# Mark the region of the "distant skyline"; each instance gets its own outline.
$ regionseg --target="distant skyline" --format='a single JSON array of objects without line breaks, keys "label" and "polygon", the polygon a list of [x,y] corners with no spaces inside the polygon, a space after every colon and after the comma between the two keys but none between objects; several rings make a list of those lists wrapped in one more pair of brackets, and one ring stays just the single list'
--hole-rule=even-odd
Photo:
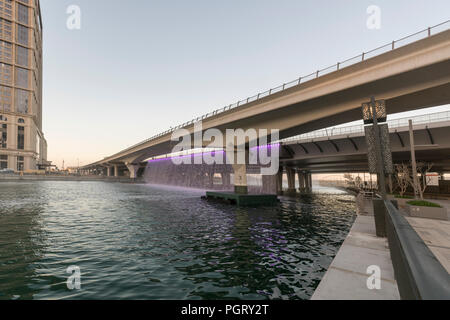
[{"label": "distant skyline", "polygon": [[[60,168],[64,159],[66,167],[87,164],[112,154],[162,131],[223,106],[356,55],[412,33],[447,20],[450,4],[448,0],[423,1],[387,0],[374,1],[356,0],[329,1],[321,0],[313,1],[208,1],[90,0],[41,0],[44,29],[44,71],[43,128],[48,144],[48,158]],[[65,12],[71,4],[81,8],[81,30],[68,30],[66,23],[69,15]],[[381,29],[370,30],[367,26],[367,7],[374,4],[381,9]],[[427,112],[450,110],[448,105]],[[422,113],[418,111],[407,115]]]}]

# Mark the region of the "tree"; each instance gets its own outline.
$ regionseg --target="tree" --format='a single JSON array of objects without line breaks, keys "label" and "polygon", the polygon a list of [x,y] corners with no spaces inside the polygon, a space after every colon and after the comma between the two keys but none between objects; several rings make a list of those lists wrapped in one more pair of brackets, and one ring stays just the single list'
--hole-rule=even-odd
[{"label": "tree", "polygon": [[417,190],[418,190],[420,195],[420,199],[423,200],[425,191],[428,186],[427,175],[433,167],[433,163],[419,162],[418,161],[416,165],[417,169],[417,173],[415,173],[421,175],[421,179],[418,179],[418,183]]},{"label": "tree", "polygon": [[355,184],[354,181],[353,176],[351,174],[347,173],[344,174],[344,178],[346,181],[347,185],[352,186]]},{"label": "tree", "polygon": [[411,182],[412,181],[408,164],[403,163],[401,164],[396,164],[395,167],[396,174],[395,176],[399,190],[400,196],[403,197],[405,192],[406,192],[408,186]]},{"label": "tree", "polygon": [[363,186],[363,182],[361,178],[358,176],[357,176],[354,181],[356,187],[360,190],[361,190]]}]

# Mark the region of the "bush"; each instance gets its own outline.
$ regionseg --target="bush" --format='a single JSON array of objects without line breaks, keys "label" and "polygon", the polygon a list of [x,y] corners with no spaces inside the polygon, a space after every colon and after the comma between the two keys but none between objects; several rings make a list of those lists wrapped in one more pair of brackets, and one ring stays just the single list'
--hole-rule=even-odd
[{"label": "bush", "polygon": [[418,200],[414,200],[416,201],[410,201],[406,203],[413,206],[433,207],[435,207],[440,208],[442,207],[438,204],[426,201]]}]

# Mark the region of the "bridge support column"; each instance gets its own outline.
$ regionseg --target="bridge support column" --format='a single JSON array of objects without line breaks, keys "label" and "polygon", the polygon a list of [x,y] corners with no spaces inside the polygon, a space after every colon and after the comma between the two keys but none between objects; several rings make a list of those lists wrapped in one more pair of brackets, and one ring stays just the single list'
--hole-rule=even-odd
[{"label": "bridge support column", "polygon": [[305,175],[306,191],[307,193],[311,193],[312,191],[312,174],[309,172],[308,171]]},{"label": "bridge support column", "polygon": [[276,176],[277,188],[277,194],[280,195],[283,193],[283,169],[284,168],[280,167],[278,172]]},{"label": "bridge support column", "polygon": [[295,184],[295,172],[293,168],[287,167],[286,168],[287,177],[288,183],[288,188],[287,193],[290,194],[294,194],[296,193]]},{"label": "bridge support column", "polygon": [[305,180],[306,177],[304,172],[303,171],[299,171],[297,172],[299,183],[299,192],[301,193],[305,193],[306,189],[306,185]]},{"label": "bridge support column", "polygon": [[107,176],[110,177],[112,176],[112,167],[110,166],[108,167],[107,168]]},{"label": "bridge support column", "polygon": [[119,177],[118,165],[114,165],[114,177]]},{"label": "bridge support column", "polygon": [[246,171],[246,164],[240,164],[236,165],[232,165],[234,172],[234,187],[235,193],[240,194],[248,194],[247,178]]},{"label": "bridge support column", "polygon": [[140,165],[132,164],[127,164],[127,167],[129,171],[130,177],[130,179],[136,179],[137,177],[137,173],[140,167]]},{"label": "bridge support column", "polygon": [[229,188],[231,184],[230,179],[230,174],[227,172],[223,172],[221,173],[222,181],[222,185],[224,189],[228,189]]},{"label": "bridge support column", "polygon": [[261,190],[263,194],[277,194],[278,190],[277,191],[278,184],[277,179],[277,175],[262,175],[262,190]]}]

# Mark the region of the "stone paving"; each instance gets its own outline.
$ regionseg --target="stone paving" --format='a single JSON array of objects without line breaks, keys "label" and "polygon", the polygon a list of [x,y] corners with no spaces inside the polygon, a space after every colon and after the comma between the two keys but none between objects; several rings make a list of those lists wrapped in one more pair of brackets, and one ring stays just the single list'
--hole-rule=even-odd
[{"label": "stone paving", "polygon": [[[374,300],[378,299],[389,300],[396,300],[400,299],[392,265],[387,239],[377,238],[375,232],[375,226],[372,207],[368,201],[366,201],[352,228],[350,232],[315,292],[311,300]],[[429,200],[441,205],[447,209],[449,221],[436,220],[404,216],[448,272],[450,273],[450,200]],[[369,290],[366,283],[369,276],[366,272],[369,265],[378,265],[381,270],[381,290]]]},{"label": "stone paving", "polygon": [[[311,300],[399,300],[400,298],[396,282],[394,278],[394,272],[390,255],[387,239],[376,237],[374,217],[369,215],[365,216],[360,215],[356,219],[354,224],[351,230],[314,294]],[[381,287],[379,290],[375,289],[369,289],[366,282],[371,274],[367,274],[367,268],[373,265],[379,266],[381,271]]]}]

